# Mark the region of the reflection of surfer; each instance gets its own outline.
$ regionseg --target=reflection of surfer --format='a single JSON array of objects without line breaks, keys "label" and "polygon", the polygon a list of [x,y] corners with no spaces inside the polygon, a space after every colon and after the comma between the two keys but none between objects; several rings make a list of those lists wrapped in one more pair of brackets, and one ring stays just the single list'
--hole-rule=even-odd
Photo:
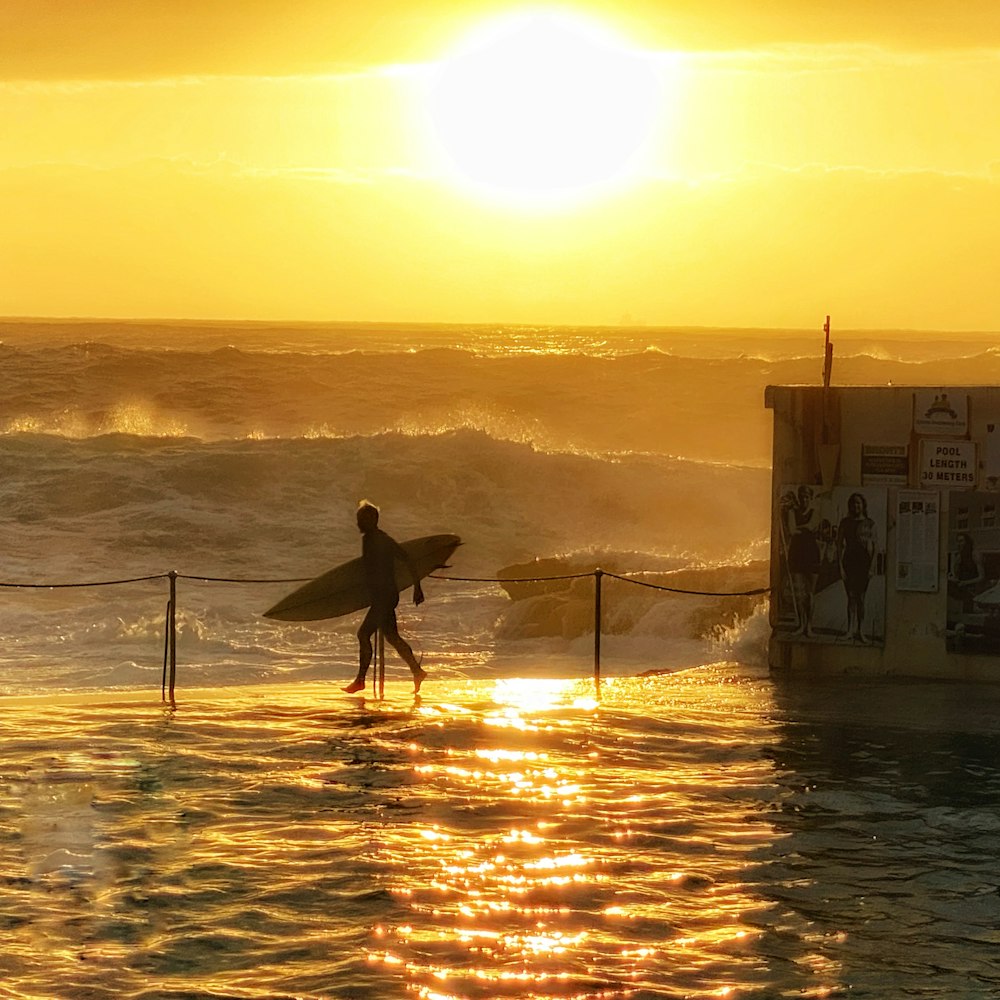
[{"label": "reflection of surfer", "polygon": [[364,690],[367,670],[373,657],[372,637],[379,629],[411,669],[414,683],[414,693],[418,693],[422,682],[426,676],[409,645],[399,634],[396,617],[399,594],[394,565],[398,559],[407,567],[414,584],[413,600],[416,605],[422,604],[424,597],[418,575],[405,550],[390,536],[378,527],[379,509],[368,501],[361,501],[357,511],[357,525],[362,534],[362,559],[371,605],[357,633],[359,644],[359,671],[354,681],[343,690],[349,694]]}]

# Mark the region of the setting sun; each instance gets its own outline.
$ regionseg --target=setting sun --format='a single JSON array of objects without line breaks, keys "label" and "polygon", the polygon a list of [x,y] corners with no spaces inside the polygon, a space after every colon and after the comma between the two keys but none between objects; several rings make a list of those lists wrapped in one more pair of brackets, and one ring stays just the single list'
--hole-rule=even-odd
[{"label": "setting sun", "polygon": [[658,103],[657,75],[648,56],[629,48],[608,29],[591,21],[561,13],[538,12],[518,15],[487,23],[438,66],[430,89],[429,112],[437,140],[460,178],[494,193],[532,200],[557,201],[626,175],[651,132]]},{"label": "setting sun", "polygon": [[[901,18],[893,5],[599,3],[594,0],[524,0],[453,5],[297,0],[281,7],[224,0],[207,5],[131,0],[56,5],[7,0],[9,31],[0,32],[0,206],[5,238],[0,253],[0,313],[7,315],[96,315],[444,322],[798,327],[833,308],[842,327],[992,330],[997,320],[992,288],[1000,202],[994,105],[1000,74],[1000,5],[965,4],[962,16]],[[878,268],[858,265],[867,248],[878,248]]]}]

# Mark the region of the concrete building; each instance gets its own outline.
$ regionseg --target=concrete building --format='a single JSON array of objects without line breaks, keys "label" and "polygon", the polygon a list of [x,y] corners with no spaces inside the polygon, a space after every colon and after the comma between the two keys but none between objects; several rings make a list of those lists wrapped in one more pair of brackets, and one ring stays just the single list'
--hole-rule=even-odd
[{"label": "concrete building", "polygon": [[772,671],[806,675],[891,675],[949,679],[1000,680],[1000,386],[905,387],[901,386],[768,386],[764,404],[773,411],[773,486],[771,548],[771,628],[769,660]]}]

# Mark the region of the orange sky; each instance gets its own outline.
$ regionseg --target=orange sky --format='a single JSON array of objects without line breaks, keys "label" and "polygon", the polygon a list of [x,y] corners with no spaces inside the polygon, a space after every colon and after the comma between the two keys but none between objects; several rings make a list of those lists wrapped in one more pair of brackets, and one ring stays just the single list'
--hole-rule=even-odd
[{"label": "orange sky", "polygon": [[[500,46],[491,34],[462,62],[455,46],[502,15],[540,8],[509,4],[228,0],[6,0],[0,9],[0,315],[175,317],[814,327],[830,312],[839,328],[997,329],[994,289],[1000,236],[1000,4],[841,2],[835,5],[704,0],[564,4],[546,9],[552,33],[541,35],[527,20]],[[434,93],[458,109],[455,130],[447,133]],[[509,39],[542,41],[544,66]],[[495,93],[480,79],[495,62],[503,84]]]}]

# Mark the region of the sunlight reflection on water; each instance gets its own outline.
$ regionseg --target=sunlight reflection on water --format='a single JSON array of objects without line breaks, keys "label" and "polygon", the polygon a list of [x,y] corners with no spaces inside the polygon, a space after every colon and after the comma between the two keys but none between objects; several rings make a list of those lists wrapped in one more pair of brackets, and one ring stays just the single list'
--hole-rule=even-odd
[{"label": "sunlight reflection on water", "polygon": [[[391,945],[371,957],[401,963],[418,995],[429,997],[662,995],[672,979],[697,984],[704,968],[758,934],[740,918],[753,905],[741,894],[738,870],[742,854],[772,833],[767,822],[748,823],[739,786],[764,780],[771,765],[754,752],[703,789],[704,757],[685,762],[666,755],[667,743],[682,747],[698,723],[673,704],[674,721],[649,719],[636,708],[657,709],[661,682],[613,681],[606,684],[601,705],[579,680],[505,680],[494,683],[473,733],[458,729],[455,740],[419,750],[414,772],[449,806],[435,827],[422,832],[431,854],[417,859],[407,842],[397,846],[388,877],[409,912],[404,935],[385,929]],[[709,801],[718,803],[714,837],[696,835]],[[743,983],[731,968],[713,990]]]},{"label": "sunlight reflection on water", "polygon": [[385,702],[346,702],[327,685],[191,693],[173,713],[142,699],[44,704],[9,700],[0,719],[0,924],[5,936],[0,975],[12,996],[377,998],[414,996],[435,1000],[729,997],[993,997],[1000,991],[993,955],[1000,918],[995,848],[1000,828],[1000,695],[977,690],[978,715],[969,722],[967,693],[947,687],[783,690],[743,669],[719,665],[675,675],[609,681],[598,704],[589,681],[543,679],[459,682],[442,701],[412,702],[400,684]]}]

